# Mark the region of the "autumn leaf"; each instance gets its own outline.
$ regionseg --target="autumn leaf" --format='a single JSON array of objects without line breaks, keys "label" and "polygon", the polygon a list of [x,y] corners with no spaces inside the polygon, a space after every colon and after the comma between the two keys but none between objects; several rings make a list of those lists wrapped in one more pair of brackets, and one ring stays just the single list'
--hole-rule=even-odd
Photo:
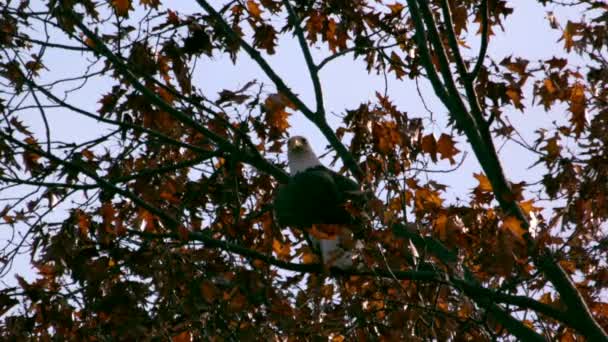
[{"label": "autumn leaf", "polygon": [[309,264],[316,263],[318,262],[318,258],[315,254],[308,251],[302,254],[302,262],[305,264]]},{"label": "autumn leaf", "polygon": [[437,150],[441,156],[441,159],[448,159],[451,165],[456,163],[453,157],[461,151],[455,147],[455,143],[450,135],[442,134],[437,142]]},{"label": "autumn leaf", "polygon": [[310,235],[320,240],[325,239],[331,240],[336,239],[342,228],[340,225],[324,224],[316,224],[318,225],[313,225],[309,231]]},{"label": "autumn leaf", "polygon": [[447,215],[445,213],[441,213],[435,220],[434,223],[434,227],[437,232],[438,235],[440,240],[445,241],[447,238],[447,232],[446,230],[448,219]]},{"label": "autumn leaf", "polygon": [[261,11],[258,4],[254,1],[252,0],[248,0],[247,3],[247,9],[250,14],[257,19],[260,19],[261,17]]},{"label": "autumn leaf", "polygon": [[478,189],[483,192],[492,192],[492,187],[488,177],[481,173],[478,174],[474,173],[474,177],[479,181],[477,188]]},{"label": "autumn leaf", "polygon": [[296,108],[286,97],[281,94],[272,94],[266,99],[264,103],[264,107],[266,110],[266,115],[265,119],[266,123],[270,125],[277,133],[282,133],[286,131],[290,126],[288,121],[289,113],[284,109],[288,108]]},{"label": "autumn leaf", "polygon": [[513,234],[516,237],[521,241],[523,242],[524,240],[523,236],[528,232],[523,227],[522,229],[521,223],[517,218],[512,216],[507,216],[503,221],[502,227]]},{"label": "autumn leaf", "polygon": [[90,217],[81,210],[79,209],[74,212],[74,213],[79,231],[80,234],[82,238],[86,238],[88,236],[90,225]]},{"label": "autumn leaf", "polygon": [[399,3],[396,3],[387,5],[390,9],[392,14],[398,14],[403,10],[404,6],[404,5]]},{"label": "autumn leaf", "polygon": [[432,133],[423,137],[422,140],[421,146],[422,150],[430,155],[432,160],[437,163],[437,156],[438,148],[437,143]]},{"label": "autumn leaf", "polygon": [[306,24],[306,29],[308,33],[307,38],[313,43],[317,41],[317,34],[321,33],[323,29],[324,23],[326,19],[320,12],[315,11],[310,15],[308,20]]},{"label": "autumn leaf", "polygon": [[551,79],[547,78],[548,79],[545,79],[543,83],[544,83],[544,87],[546,88],[548,93],[551,94],[555,93],[557,91]]},{"label": "autumn leaf", "polygon": [[160,0],[140,0],[140,4],[144,5],[145,8],[149,7],[155,9],[157,9],[160,4]]},{"label": "autumn leaf", "polygon": [[543,209],[540,207],[538,207],[534,206],[535,201],[531,199],[529,200],[520,202],[519,205],[526,215],[529,215],[530,213],[534,213],[539,212]]},{"label": "autumn leaf", "polygon": [[192,334],[188,331],[184,331],[176,335],[175,334],[172,338],[172,342],[191,342],[192,340]]},{"label": "autumn leaf", "polygon": [[586,117],[586,106],[585,87],[581,83],[577,83],[570,89],[570,96],[569,100],[570,104],[570,111],[572,114],[570,121],[574,127],[574,131],[577,137],[583,132],[587,122]]},{"label": "autumn leaf", "polygon": [[278,258],[282,260],[287,260],[291,258],[290,256],[291,252],[291,246],[290,242],[284,243],[278,240],[274,239],[273,242],[272,247],[273,245],[273,250],[277,255]]},{"label": "autumn leaf", "polygon": [[521,101],[522,101],[522,96],[521,89],[512,87],[508,87],[506,91],[506,95],[510,98],[514,106],[518,109],[522,111],[523,111],[524,107],[524,106]]},{"label": "autumn leaf", "polygon": [[254,34],[254,45],[259,48],[264,49],[270,55],[275,54],[275,48],[276,44],[277,36],[275,29],[270,25],[262,25],[257,27]]},{"label": "autumn leaf", "polygon": [[114,9],[115,13],[119,16],[127,17],[128,15],[129,10],[133,9],[131,0],[112,0],[111,4]]}]

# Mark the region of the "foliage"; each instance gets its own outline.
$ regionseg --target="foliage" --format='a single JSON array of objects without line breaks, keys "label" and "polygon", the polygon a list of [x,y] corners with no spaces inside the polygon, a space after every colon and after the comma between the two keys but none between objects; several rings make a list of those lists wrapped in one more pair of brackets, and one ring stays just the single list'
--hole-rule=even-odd
[{"label": "foliage", "polygon": [[[170,339],[174,341],[328,337],[332,339],[485,340],[517,338],[521,340],[607,340],[608,314],[608,167],[608,8],[604,1],[538,1],[546,6],[569,6],[585,14],[577,21],[560,22],[552,13],[546,19],[560,33],[564,55],[534,62],[523,57],[486,55],[497,30],[510,31],[506,22],[515,4],[503,0],[311,1],[268,0],[192,1],[193,13],[182,13],[159,0],[53,1],[10,1],[0,6],[0,72],[2,76],[0,107],[0,170],[2,234],[2,275],[15,274],[15,264],[26,256],[36,275],[22,274],[0,291],[1,336],[6,339],[115,340]],[[358,268],[344,271],[323,267],[299,230],[275,224],[271,204],[277,185],[286,181],[284,145],[292,117],[301,114],[316,126],[329,144],[332,158],[370,194],[366,208],[367,225],[357,249]],[[393,98],[413,95],[376,92],[374,100],[343,110],[341,122],[329,125],[322,72],[338,59],[354,58],[370,72],[406,83],[427,80],[447,113],[448,128],[424,127],[431,114],[405,112]],[[253,61],[265,76],[264,81],[243,79],[239,86],[213,93],[197,82],[195,65],[224,58]],[[315,106],[310,107],[269,62],[285,37],[296,40],[305,59],[297,67],[311,80]],[[434,165],[452,164],[444,173],[458,173],[464,150],[473,152],[483,172],[461,175],[479,180],[467,198],[453,200],[440,176],[429,181]],[[525,182],[514,184],[501,164],[495,141],[515,142],[538,159]],[[534,142],[527,142],[510,119],[535,109],[556,115],[553,127],[537,127]],[[81,141],[54,131],[68,122],[93,122],[100,128]],[[80,56],[85,66],[65,71],[46,67],[54,56]],[[80,88],[92,86],[97,92],[93,99],[78,96]],[[462,54],[469,45],[480,47],[473,57]]]}]

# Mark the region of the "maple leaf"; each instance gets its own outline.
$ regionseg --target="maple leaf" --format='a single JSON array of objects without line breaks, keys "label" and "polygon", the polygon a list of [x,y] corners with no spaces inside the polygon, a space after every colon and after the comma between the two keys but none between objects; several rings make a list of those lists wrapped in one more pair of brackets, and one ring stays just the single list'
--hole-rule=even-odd
[{"label": "maple leaf", "polygon": [[564,58],[558,58],[554,57],[551,59],[544,62],[549,65],[550,68],[554,68],[560,70],[564,68],[568,63],[568,60]]},{"label": "maple leaf", "polygon": [[310,16],[306,24],[307,37],[312,43],[316,42],[317,38],[317,34],[321,33],[323,29],[324,23],[326,19],[320,12],[314,11]]},{"label": "maple leaf", "polygon": [[512,216],[509,216],[505,218],[504,217],[502,227],[507,230],[511,232],[514,236],[518,238],[518,240],[523,242],[524,240],[523,236],[528,232],[523,227],[522,229],[521,223],[517,218]]},{"label": "maple leaf", "polygon": [[437,162],[437,154],[438,150],[437,143],[432,133],[423,137],[422,140],[421,146],[422,150],[430,155],[433,162]]},{"label": "maple leaf", "polygon": [[519,88],[512,87],[508,87],[506,91],[506,94],[512,102],[515,107],[521,111],[523,111],[524,107],[524,106],[521,101],[522,100],[522,96],[521,89]]},{"label": "maple leaf", "polygon": [[536,212],[540,212],[542,209],[542,207],[538,207],[534,206],[535,201],[531,199],[529,200],[520,202],[519,204],[524,213],[528,215],[528,214]]},{"label": "maple leaf", "polygon": [[119,16],[127,17],[128,15],[129,10],[133,9],[131,0],[112,0],[111,4],[116,14]]},{"label": "maple leaf", "polygon": [[393,51],[391,54],[390,59],[390,66],[389,71],[394,71],[397,78],[398,79],[402,79],[402,77],[406,74],[402,66],[403,63],[400,57]]},{"label": "maple leaf", "polygon": [[478,174],[474,173],[474,177],[479,181],[477,188],[478,189],[483,192],[492,192],[492,187],[488,177],[481,173]]},{"label": "maple leaf", "polygon": [[455,143],[452,136],[446,134],[442,134],[437,142],[437,150],[441,156],[441,159],[449,159],[451,165],[456,163],[453,157],[461,151],[455,147]]},{"label": "maple leaf", "polygon": [[256,2],[252,0],[248,0],[247,3],[247,9],[250,14],[257,19],[261,19],[261,11],[259,6]]},{"label": "maple leaf", "polygon": [[282,243],[281,241],[274,239],[272,244],[273,250],[276,254],[279,259],[283,260],[287,260],[291,258],[290,256],[291,252],[291,244],[288,242],[286,243]]},{"label": "maple leaf", "polygon": [[270,25],[261,25],[255,29],[254,38],[254,44],[255,46],[266,50],[269,55],[276,53],[274,49],[276,45],[276,41],[277,37],[275,29]]},{"label": "maple leaf", "polygon": [[574,127],[574,131],[577,137],[583,132],[587,122],[586,117],[586,105],[585,88],[582,84],[577,82],[570,90],[570,96],[569,100],[570,104],[570,110],[572,114],[570,121]]},{"label": "maple leaf", "polygon": [[563,31],[562,36],[558,41],[564,40],[564,46],[567,52],[570,52],[571,50],[575,45],[574,36],[578,34],[582,27],[582,25],[571,21],[568,21]]},{"label": "maple leaf", "polygon": [[558,158],[560,157],[560,155],[561,147],[559,143],[560,137],[556,134],[555,136],[546,140],[546,145],[541,149],[547,151],[547,161],[550,163],[554,161]]},{"label": "maple leaf", "polygon": [[395,15],[400,13],[403,10],[404,6],[403,4],[397,3],[393,3],[395,4],[390,4],[386,6],[389,7],[391,11],[391,13]]},{"label": "maple leaf", "polygon": [[154,9],[157,9],[160,4],[160,0],[140,0],[140,4],[144,5],[145,8],[150,7]]},{"label": "maple leaf", "polygon": [[288,121],[289,113],[285,109],[288,107],[293,109],[295,107],[286,97],[281,94],[272,94],[266,99],[264,103],[264,107],[266,111],[265,121],[275,130],[274,134],[279,134],[285,132],[290,126]]}]

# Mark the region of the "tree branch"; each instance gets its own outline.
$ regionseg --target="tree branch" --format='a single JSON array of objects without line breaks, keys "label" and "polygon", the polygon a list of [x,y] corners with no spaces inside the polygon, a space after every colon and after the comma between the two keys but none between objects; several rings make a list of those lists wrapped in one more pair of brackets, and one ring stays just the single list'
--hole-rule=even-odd
[{"label": "tree branch", "polygon": [[244,162],[253,165],[258,169],[273,175],[280,181],[285,182],[287,177],[285,172],[259,156],[248,153],[240,150],[227,140],[206,128],[197,122],[191,117],[176,109],[166,102],[159,96],[143,85],[124,63],[108,49],[101,39],[90,30],[73,13],[68,11],[68,15],[73,19],[75,24],[87,37],[93,41],[93,49],[97,52],[106,57],[114,66],[132,85],[135,89],[139,91],[154,104],[174,117],[179,121],[192,127],[210,139],[221,149],[233,155]]},{"label": "tree branch", "polygon": [[318,116],[303,103],[291,90],[266,61],[259,52],[246,42],[235,32],[230,27],[218,12],[205,0],[197,0],[200,6],[204,8],[221,27],[229,38],[238,42],[241,48],[259,65],[262,70],[271,80],[280,92],[284,94],[309,120],[316,124],[338,154],[344,163],[358,180],[363,180],[363,172],[359,167],[357,162],[352,155],[341,142],[326,122],[324,117]]},{"label": "tree branch", "polygon": [[478,76],[484,61],[487,51],[488,44],[489,40],[489,21],[488,19],[489,15],[488,0],[482,0],[480,7],[481,25],[482,29],[481,36],[481,44],[479,53],[477,59],[476,63],[472,71],[468,74],[468,78],[470,82],[474,82]]},{"label": "tree branch", "polygon": [[[497,200],[506,214],[515,216],[520,222],[523,228],[527,230],[529,226],[528,220],[516,201],[511,188],[506,178],[493,144],[490,132],[481,114],[477,100],[477,96],[474,91],[468,91],[469,103],[474,114],[473,118],[466,110],[452,112],[457,122],[462,126],[481,165],[490,181]],[[536,250],[536,244],[527,232],[526,237],[528,248],[534,259],[536,264],[553,284],[568,308],[567,314],[573,317],[578,316],[581,321],[577,326],[579,332],[590,339],[601,340],[608,340],[608,336],[593,317],[579,292],[558,263],[553,260],[553,254],[545,247],[540,255]],[[427,27],[431,34],[430,39],[435,48],[444,50],[430,9],[420,1],[423,14]],[[439,56],[440,69],[445,73],[449,71],[449,62],[441,50]],[[454,91],[455,85],[449,82],[451,78],[448,78],[448,89],[452,97],[458,97],[454,101],[459,103],[460,94]],[[414,0],[408,0],[412,16],[417,16],[418,9],[415,5]],[[466,70],[459,70],[462,80],[472,85],[472,81],[468,80]],[[460,56],[456,43],[455,57]],[[416,30],[424,29],[423,25],[416,25]],[[449,39],[454,47],[455,36]],[[454,35],[452,26],[447,33]]]},{"label": "tree branch", "polygon": [[289,0],[282,0],[287,10],[289,19],[292,23],[301,49],[303,53],[304,57],[313,85],[317,107],[316,105],[316,115],[318,116],[325,117],[325,111],[322,88],[318,73],[318,69],[313,60],[310,50],[306,41],[302,30],[299,24],[299,21],[294,12]]}]

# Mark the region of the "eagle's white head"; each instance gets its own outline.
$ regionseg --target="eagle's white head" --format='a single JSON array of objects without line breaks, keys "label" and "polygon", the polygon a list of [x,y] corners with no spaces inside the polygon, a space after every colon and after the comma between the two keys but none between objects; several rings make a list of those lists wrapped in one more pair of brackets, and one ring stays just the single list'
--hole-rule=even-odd
[{"label": "eagle's white head", "polygon": [[288,161],[290,172],[292,176],[309,168],[322,165],[306,138],[301,136],[293,136],[288,141]]}]

